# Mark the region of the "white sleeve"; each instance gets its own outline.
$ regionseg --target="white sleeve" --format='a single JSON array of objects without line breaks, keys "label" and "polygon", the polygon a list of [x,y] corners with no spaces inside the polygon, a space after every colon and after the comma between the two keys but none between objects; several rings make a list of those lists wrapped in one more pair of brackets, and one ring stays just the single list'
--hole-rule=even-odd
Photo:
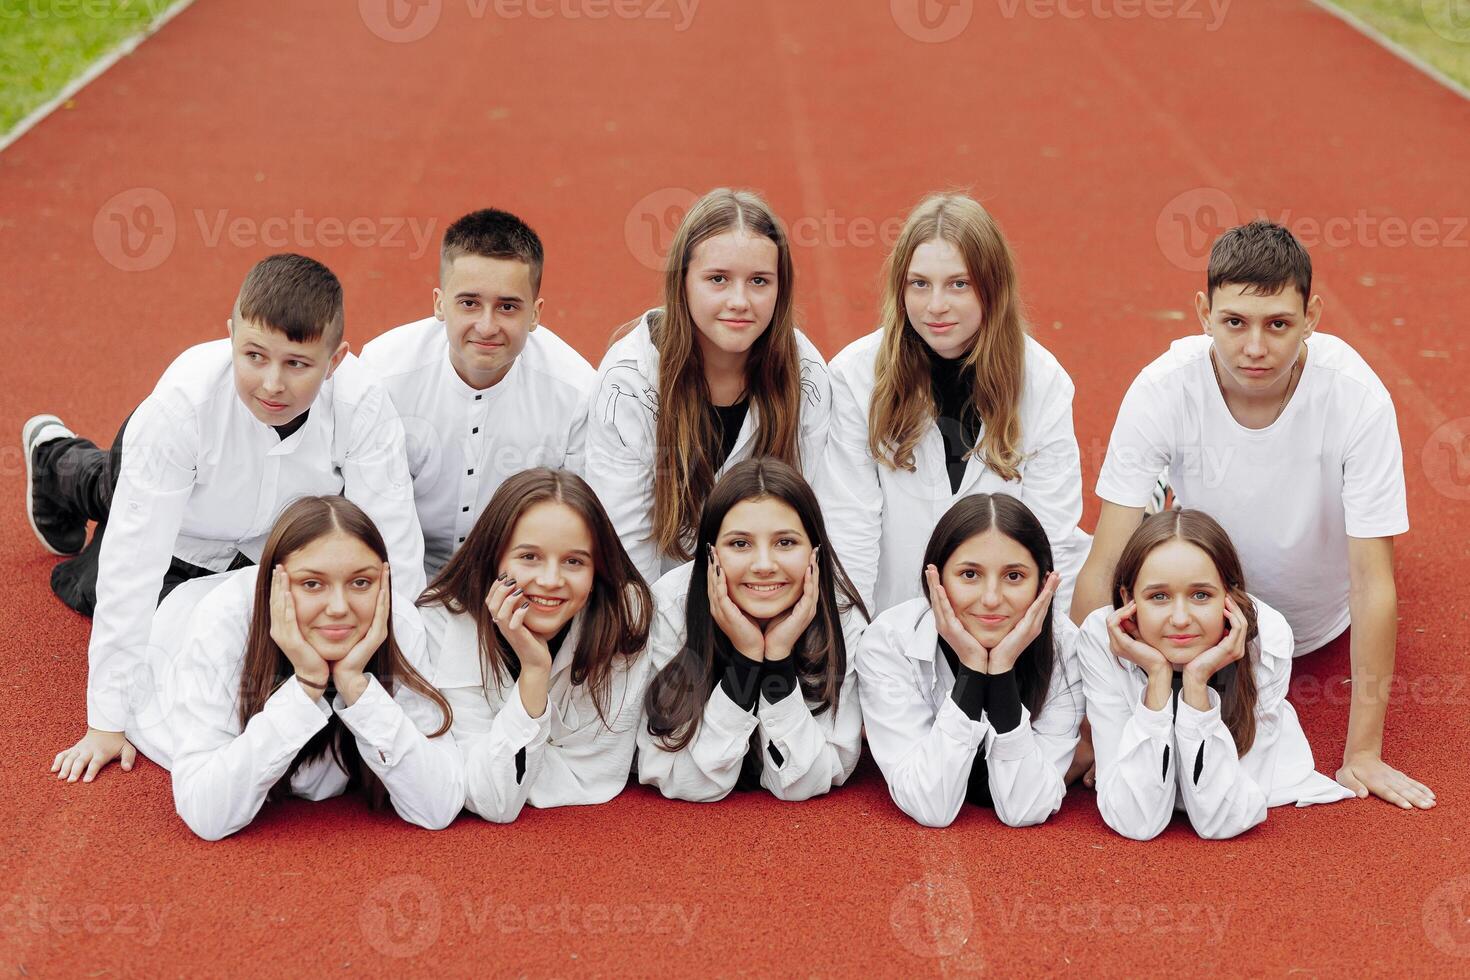
[{"label": "white sleeve", "polygon": [[809,483],[815,482],[825,454],[832,414],[832,394],[829,368],[817,357],[801,357],[800,362],[799,442],[800,468]]},{"label": "white sleeve", "polygon": [[1057,657],[1048,692],[1038,719],[1034,719],[1023,705],[1021,723],[1005,734],[994,733],[987,741],[988,782],[997,817],[1010,826],[1029,826],[1043,822],[1059,810],[1067,789],[1064,781],[1079,742],[1084,706],[1081,675],[1076,665],[1075,643],[1071,637],[1056,637]]},{"label": "white sleeve", "polygon": [[869,454],[866,412],[841,368],[831,373],[832,411],[831,425],[822,462],[813,485],[819,499],[832,548],[868,609],[873,610],[879,564],[884,502],[877,461]]},{"label": "white sleeve", "polygon": [[1146,507],[1159,476],[1170,464],[1173,451],[1169,425],[1180,412],[1150,379],[1141,374],[1132,383],[1120,406],[1096,487],[1096,493],[1103,500],[1125,507]]},{"label": "white sleeve", "polygon": [[892,800],[907,814],[924,826],[943,827],[953,822],[964,802],[975,756],[990,727],[969,718],[949,695],[944,698],[937,712],[931,709],[921,688],[921,679],[904,653],[904,638],[882,621],[867,629],[857,651],[858,688],[869,747],[885,778]]},{"label": "white sleeve", "polygon": [[[272,789],[307,742],[327,724],[332,709],[323,701],[314,701],[292,676],[285,681],[241,730],[237,720],[241,660],[245,638],[243,623],[208,622],[209,604],[201,604],[201,612],[190,620],[190,637],[182,654],[178,696],[168,715],[176,746],[171,782],[177,811],[192,831],[206,840],[218,840],[243,828],[254,818]],[[347,782],[343,773],[333,786],[320,785],[307,795],[318,798],[342,792]]]},{"label": "white sleeve", "polygon": [[549,709],[533,720],[526,712],[517,686],[511,686],[500,711],[492,712],[482,687],[451,688],[443,691],[454,709],[454,737],[463,754],[466,773],[466,807],[485,819],[499,824],[514,821],[524,805],[540,766],[549,728]]},{"label": "white sleeve", "polygon": [[763,764],[761,783],[778,799],[796,801],[821,795],[844,783],[856,766],[861,752],[862,716],[853,657],[848,656],[848,669],[840,688],[837,709],[814,715],[804,700],[799,682],[788,696],[773,705],[760,695],[757,710],[759,741]]},{"label": "white sleeve", "polygon": [[[1206,688],[1210,709],[1201,713],[1179,696],[1175,732],[1177,765],[1181,767],[1183,801],[1193,827],[1200,836],[1209,839],[1224,839],[1236,836],[1264,821],[1267,815],[1266,795],[1238,758],[1236,745],[1220,714],[1220,696],[1214,689]],[[1263,756],[1254,773],[1269,784],[1273,775],[1274,755],[1270,745],[1263,745]],[[1258,727],[1265,721],[1274,730],[1276,710],[1262,701],[1257,710]],[[1275,731],[1268,733],[1258,728],[1258,738],[1265,734],[1274,743]],[[1277,695],[1275,701],[1278,708],[1282,697]]]},{"label": "white sleeve", "polygon": [[1346,533],[1355,538],[1391,537],[1409,530],[1402,451],[1393,404],[1389,402],[1385,405],[1365,410],[1367,418],[1358,425],[1343,455],[1343,499]]},{"label": "white sleeve", "polygon": [[[757,725],[756,714],[734,703],[718,683],[706,702],[696,734],[681,751],[670,751],[648,731],[647,718],[643,717],[637,728],[639,783],[656,786],[665,797],[698,802],[718,801],[730,793],[738,781],[751,736]],[[650,668],[655,674],[666,666],[682,648],[684,632],[672,619],[680,613],[679,603],[661,604],[655,616],[649,642]],[[691,691],[688,696],[699,697],[699,693]]]},{"label": "white sleeve", "polygon": [[598,712],[586,687],[576,687],[572,696],[583,700],[579,713],[582,722],[576,729],[568,730],[557,705],[549,702],[550,730],[558,734],[540,749],[539,768],[531,788],[533,806],[577,805],[603,803],[617,796],[626,786],[635,756],[639,723],[643,718],[643,702],[649,674],[642,663],[633,662],[623,671],[618,672],[606,707],[606,723]]},{"label": "white sleeve", "polygon": [[1072,412],[1075,389],[1070,378],[1058,364],[1055,382],[1045,394],[1045,407],[1040,415],[1037,433],[1024,433],[1025,441],[1034,447],[1034,453],[1025,462],[1019,496],[1041,523],[1055,553],[1072,534],[1082,516],[1082,477],[1079,451],[1075,435]]},{"label": "white sleeve", "polygon": [[583,397],[578,410],[569,421],[566,437],[566,453],[561,464],[562,468],[585,478],[586,474],[586,442],[589,400]]},{"label": "white sleeve", "polygon": [[434,831],[449,826],[465,805],[465,764],[450,732],[434,737],[428,737],[445,721],[439,706],[401,681],[391,698],[374,676],[368,674],[368,687],[351,707],[344,704],[339,694],[333,709],[355,737],[361,759],[381,780],[397,813],[408,822]]},{"label": "white sleeve", "polygon": [[1144,693],[1135,696],[1128,690],[1111,651],[1084,628],[1079,641],[1079,659],[1095,755],[1097,802],[1105,823],[1123,836],[1138,840],[1153,839],[1166,827],[1172,816],[1176,797],[1171,706],[1166,704],[1160,711],[1150,711],[1143,703]]},{"label": "white sleeve", "polygon": [[350,441],[342,465],[343,495],[360,506],[375,523],[388,548],[395,598],[411,603],[425,590],[424,541],[416,507],[403,426],[385,388],[374,382],[354,409]]},{"label": "white sleeve", "polygon": [[645,381],[631,368],[617,366],[602,376],[587,417],[585,436],[585,478],[599,498],[632,561],[647,582],[659,579],[661,559],[652,540],[655,461],[653,457],[656,438],[654,416],[642,400]]},{"label": "white sleeve", "polygon": [[143,665],[152,622],[195,481],[199,434],[195,414],[182,407],[169,407],[160,396],[152,395],[137,408],[124,428],[121,468],[100,550],[94,614],[88,647],[87,726],[104,731],[123,731],[129,723],[130,687]]}]

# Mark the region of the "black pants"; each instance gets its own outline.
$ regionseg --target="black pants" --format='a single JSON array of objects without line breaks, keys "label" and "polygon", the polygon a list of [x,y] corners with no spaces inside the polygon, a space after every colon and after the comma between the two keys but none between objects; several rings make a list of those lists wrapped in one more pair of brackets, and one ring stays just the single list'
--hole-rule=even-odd
[{"label": "black pants", "polygon": [[[75,437],[48,441],[36,450],[35,470],[38,494],[81,519],[97,523],[88,545],[79,554],[57,564],[52,570],[51,585],[53,592],[70,608],[86,616],[92,616],[96,601],[96,587],[101,546],[114,493],[121,470],[123,435],[127,425],[126,419],[106,452],[89,440]],[[210,570],[174,557],[164,577],[159,600],[185,581],[211,574]],[[250,560],[239,554],[231,569],[250,564]]]}]

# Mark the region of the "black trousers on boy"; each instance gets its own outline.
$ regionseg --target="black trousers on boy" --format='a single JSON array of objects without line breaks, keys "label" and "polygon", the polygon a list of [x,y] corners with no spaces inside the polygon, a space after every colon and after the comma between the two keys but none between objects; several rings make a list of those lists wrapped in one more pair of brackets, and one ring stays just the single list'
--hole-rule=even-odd
[{"label": "black trousers on boy", "polygon": [[[58,563],[52,570],[51,585],[53,592],[70,608],[86,616],[92,616],[96,601],[96,587],[101,546],[114,493],[121,471],[123,436],[127,423],[126,419],[106,452],[88,439],[76,437],[48,441],[36,449],[35,470],[38,494],[82,520],[97,522],[90,540],[78,555]],[[211,574],[210,570],[185,561],[175,556],[165,574],[159,600],[185,581]],[[251,562],[240,554],[231,568],[239,568]]]}]

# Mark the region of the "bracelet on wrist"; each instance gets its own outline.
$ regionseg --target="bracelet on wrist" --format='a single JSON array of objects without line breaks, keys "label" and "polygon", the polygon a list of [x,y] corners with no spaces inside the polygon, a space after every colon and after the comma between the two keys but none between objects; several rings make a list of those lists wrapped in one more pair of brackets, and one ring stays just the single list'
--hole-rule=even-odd
[{"label": "bracelet on wrist", "polygon": [[297,673],[295,676],[298,683],[306,687],[325,692],[328,682],[319,682],[312,681]]}]

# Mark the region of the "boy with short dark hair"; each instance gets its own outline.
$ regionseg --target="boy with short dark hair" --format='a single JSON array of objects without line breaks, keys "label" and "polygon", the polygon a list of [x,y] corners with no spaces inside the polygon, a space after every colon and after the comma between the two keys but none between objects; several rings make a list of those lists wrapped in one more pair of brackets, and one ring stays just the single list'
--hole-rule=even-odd
[{"label": "boy with short dark hair", "polygon": [[522,220],[502,210],[484,209],[462,216],[446,229],[441,249],[439,286],[433,292],[434,315],[390,330],[364,347],[361,360],[385,385],[404,423],[415,498],[425,542],[427,574],[436,574],[464,540],[503,479],[526,468],[544,466],[581,472],[587,402],[597,377],[592,365],[539,321],[545,299],[540,294],[544,255],[540,238]]},{"label": "boy with short dark hair", "polygon": [[1295,636],[1297,656],[1321,648],[1353,625],[1350,637],[1353,686],[1348,736],[1338,780],[1362,797],[1370,792],[1403,808],[1434,806],[1433,791],[1382,761],[1381,746],[1398,629],[1392,539],[1408,529],[1401,447],[1390,394],[1361,356],[1340,338],[1315,332],[1322,313],[1322,298],[1312,293],[1312,266],[1307,252],[1286,228],[1261,220],[1226,231],[1212,246],[1206,289],[1194,301],[1204,335],[1182,338],[1138,375],[1122,402],[1097,486],[1101,510],[1093,543],[1075,590],[1071,616],[1079,624],[1092,609],[1111,604],[1111,579],[1121,549],[1140,522],[1162,470],[1181,505],[1207,512],[1227,530],[1242,556],[1249,589],[1286,616]]},{"label": "boy with short dark hair", "polygon": [[[341,284],[324,265],[303,256],[282,253],[260,261],[247,274],[227,324],[230,338],[204,343],[181,353],[119,432],[108,452],[76,436],[53,414],[29,419],[21,437],[28,471],[27,514],[39,539],[52,553],[77,556],[53,569],[52,588],[69,607],[95,617],[89,644],[88,733],[52,762],[59,779],[90,781],[114,757],[130,770],[136,753],[121,734],[139,698],[148,696],[137,676],[157,602],[180,582],[255,562],[279,510],[301,495],[342,493],[364,508],[380,529],[391,553],[395,590],[412,601],[423,588],[422,539],[412,501],[400,422],[385,392],[346,351]],[[83,549],[88,521],[98,522],[90,544]]]}]

